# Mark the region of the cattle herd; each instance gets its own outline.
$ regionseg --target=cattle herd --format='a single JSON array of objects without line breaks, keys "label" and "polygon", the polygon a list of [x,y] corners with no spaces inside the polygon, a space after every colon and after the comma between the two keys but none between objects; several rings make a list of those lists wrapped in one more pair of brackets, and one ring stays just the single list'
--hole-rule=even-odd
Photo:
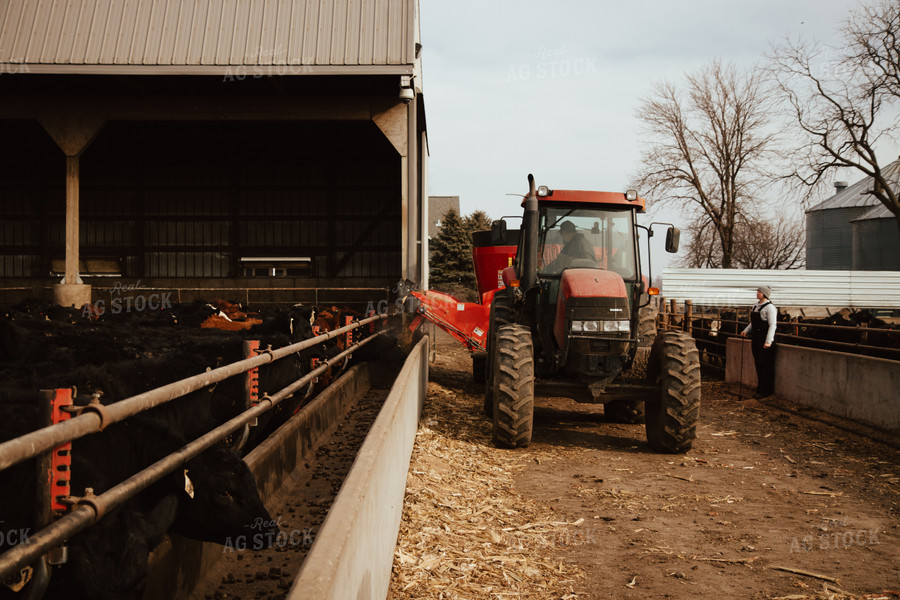
[{"label": "cattle herd", "polygon": [[[778,343],[860,354],[900,361],[900,317],[876,317],[877,311],[864,309],[854,311],[843,309],[827,316],[812,318],[794,311],[779,311],[776,338]],[[696,311],[690,318],[690,329],[704,362],[720,368],[724,368],[726,340],[739,334],[749,323],[748,312],[729,309],[695,307]],[[686,329],[684,313],[665,315],[670,327]]]},{"label": "cattle herd", "polygon": [[[164,310],[112,314],[55,307],[29,301],[0,312],[0,443],[37,429],[43,389],[76,388],[74,405],[84,405],[97,398],[105,405],[244,358],[243,340],[259,339],[261,348],[286,346],[343,325],[359,315],[346,310],[301,306],[250,314],[224,301],[172,305]],[[194,539],[224,544],[240,535],[268,533],[259,529],[259,523],[272,523],[258,493],[254,479],[241,456],[263,440],[316,392],[308,388],[269,411],[239,442],[231,438],[218,443],[128,501],[67,542],[68,563],[53,570],[47,597],[84,598],[139,598],[144,587],[150,552],[168,531]],[[97,496],[247,408],[244,380],[238,375],[72,442],[71,493],[80,497],[90,487]],[[23,535],[0,535],[0,555],[34,532],[36,466],[31,459],[0,472],[0,533],[19,532]],[[275,393],[310,371],[312,366],[341,352],[348,338],[341,336],[259,368],[259,395]],[[353,355],[356,361],[399,351],[391,338],[383,337]],[[22,596],[15,593],[30,576],[28,571],[0,583],[0,598]],[[354,331],[356,338],[372,333],[366,325]],[[315,385],[324,386],[335,373],[325,373]]]}]

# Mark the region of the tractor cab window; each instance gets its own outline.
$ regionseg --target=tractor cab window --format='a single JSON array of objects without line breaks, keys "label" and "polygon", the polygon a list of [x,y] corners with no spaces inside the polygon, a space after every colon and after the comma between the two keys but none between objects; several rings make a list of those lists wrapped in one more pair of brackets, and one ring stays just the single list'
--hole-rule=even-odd
[{"label": "tractor cab window", "polygon": [[626,280],[635,280],[636,270],[633,215],[631,210],[605,210],[563,207],[544,208],[541,212],[538,266],[541,275],[560,275],[565,268],[596,268],[615,271]]}]

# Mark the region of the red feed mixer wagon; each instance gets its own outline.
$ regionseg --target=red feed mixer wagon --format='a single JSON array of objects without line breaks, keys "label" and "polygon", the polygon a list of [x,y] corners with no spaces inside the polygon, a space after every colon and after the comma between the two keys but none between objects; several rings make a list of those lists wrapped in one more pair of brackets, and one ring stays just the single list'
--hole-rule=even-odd
[{"label": "red feed mixer wagon", "polygon": [[677,252],[679,232],[672,224],[638,225],[637,214],[644,212],[644,200],[635,193],[559,190],[536,186],[529,174],[529,191],[522,203],[524,211],[521,230],[508,229],[505,220],[494,221],[491,230],[473,234],[473,258],[481,302],[465,303],[437,291],[412,291],[418,314],[409,327],[417,328],[425,318],[451,334],[472,352],[474,378],[485,383],[485,412],[492,418],[494,443],[503,447],[525,447],[532,438],[535,390],[542,395],[604,404],[605,413],[614,420],[629,422],[645,421],[648,444],[656,451],[677,453],[689,450],[695,437],[700,405],[700,363],[693,339],[680,332],[656,332],[649,296],[657,291],[648,287],[648,278],[641,273],[639,229],[653,236],[653,225],[667,225],[666,251]]}]

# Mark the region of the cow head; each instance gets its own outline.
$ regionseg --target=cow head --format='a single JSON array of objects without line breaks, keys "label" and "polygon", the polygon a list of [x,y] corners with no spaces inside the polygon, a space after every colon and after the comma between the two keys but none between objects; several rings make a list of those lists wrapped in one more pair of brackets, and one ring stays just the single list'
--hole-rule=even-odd
[{"label": "cow head", "polygon": [[173,531],[190,538],[222,544],[234,544],[238,538],[259,548],[270,546],[279,530],[263,504],[253,476],[245,462],[220,443],[187,463],[184,475],[185,489],[180,497],[180,507]]},{"label": "cow head", "polygon": [[288,314],[289,320],[289,330],[291,342],[296,343],[313,337],[312,330],[312,325],[315,320],[315,314],[312,308],[301,304],[296,304],[290,310]]}]

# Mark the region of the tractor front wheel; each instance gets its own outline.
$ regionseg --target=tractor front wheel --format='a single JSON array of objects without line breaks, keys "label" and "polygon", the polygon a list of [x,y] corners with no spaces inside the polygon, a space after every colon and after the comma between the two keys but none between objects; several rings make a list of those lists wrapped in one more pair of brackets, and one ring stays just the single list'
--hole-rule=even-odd
[{"label": "tractor front wheel", "polygon": [[484,381],[485,385],[484,406],[484,413],[488,418],[493,418],[493,383],[496,337],[500,327],[513,322],[514,318],[511,299],[505,290],[498,290],[495,295],[490,308],[487,346],[486,371]]},{"label": "tractor front wheel", "polygon": [[701,391],[701,382],[699,357],[694,340],[683,332],[671,331],[659,333],[654,343],[649,368],[649,379],[660,387],[657,394],[645,402],[646,437],[653,451],[669,453],[681,453],[689,450],[696,436],[696,429],[699,419]]},{"label": "tractor front wheel", "polygon": [[518,324],[509,324],[499,327],[495,340],[494,364],[492,365],[493,377],[493,441],[498,447],[514,448],[527,446],[531,440],[533,428],[534,394],[534,367],[533,348],[531,332],[528,328]]}]

